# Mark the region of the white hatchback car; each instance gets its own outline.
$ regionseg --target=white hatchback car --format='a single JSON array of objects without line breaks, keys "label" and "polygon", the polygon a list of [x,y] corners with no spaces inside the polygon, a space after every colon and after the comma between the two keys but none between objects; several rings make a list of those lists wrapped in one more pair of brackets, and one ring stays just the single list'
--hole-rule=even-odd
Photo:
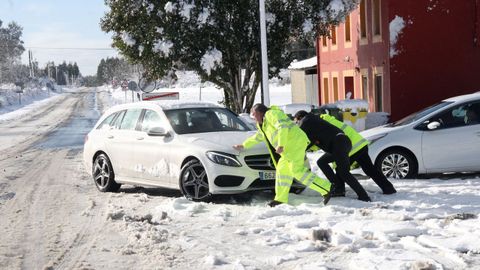
[{"label": "white hatchback car", "polygon": [[232,146],[242,142],[254,132],[230,110],[209,103],[189,103],[174,101],[148,101],[115,106],[108,110],[88,134],[84,146],[84,160],[86,168],[92,175],[97,188],[102,192],[119,190],[121,184],[128,184],[177,188],[189,199],[198,200],[205,200],[212,194],[225,194],[240,193],[251,190],[273,189],[275,173],[268,150],[264,144],[260,144],[253,148],[238,153]]},{"label": "white hatchback car", "polygon": [[361,132],[366,139],[370,140],[369,153],[377,168],[383,172],[385,176],[392,178],[411,178],[419,174],[462,172],[475,172],[480,171],[480,92],[450,98],[416,113],[410,115],[396,122]]}]

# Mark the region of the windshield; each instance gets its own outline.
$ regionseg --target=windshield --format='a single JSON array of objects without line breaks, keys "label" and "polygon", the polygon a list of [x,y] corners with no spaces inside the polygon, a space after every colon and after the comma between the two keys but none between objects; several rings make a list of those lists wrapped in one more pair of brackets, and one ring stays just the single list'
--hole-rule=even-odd
[{"label": "windshield", "polygon": [[452,103],[453,102],[447,102],[443,101],[439,103],[426,108],[418,112],[409,115],[397,121],[392,123],[391,126],[400,126],[409,124],[416,121],[417,120],[422,118],[427,115],[444,107]]},{"label": "windshield", "polygon": [[207,132],[238,131],[247,131],[251,130],[244,122],[239,119],[237,115],[224,108],[188,108],[186,109],[179,109],[165,110],[166,115],[175,132],[178,134],[200,133]]}]

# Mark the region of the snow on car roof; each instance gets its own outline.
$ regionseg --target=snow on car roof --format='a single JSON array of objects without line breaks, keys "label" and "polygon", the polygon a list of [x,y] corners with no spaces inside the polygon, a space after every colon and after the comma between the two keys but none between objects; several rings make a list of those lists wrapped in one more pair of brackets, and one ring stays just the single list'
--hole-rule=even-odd
[{"label": "snow on car roof", "polygon": [[207,102],[189,102],[174,100],[175,101],[169,100],[166,101],[149,101],[147,102],[152,102],[159,106],[164,110],[175,109],[190,108],[203,107],[201,108],[208,107],[212,107],[217,108],[222,106]]},{"label": "snow on car roof", "polygon": [[138,108],[148,108],[159,107],[163,110],[175,109],[190,108],[222,108],[221,106],[212,103],[204,102],[189,102],[174,100],[166,100],[162,101],[143,101],[116,105],[108,109],[105,113],[107,115],[113,112],[127,109]]}]

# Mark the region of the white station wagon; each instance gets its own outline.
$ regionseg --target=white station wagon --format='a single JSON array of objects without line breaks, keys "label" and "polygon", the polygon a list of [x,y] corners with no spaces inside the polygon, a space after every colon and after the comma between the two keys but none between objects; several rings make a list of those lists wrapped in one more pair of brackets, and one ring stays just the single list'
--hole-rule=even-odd
[{"label": "white station wagon", "polygon": [[462,172],[480,172],[480,92],[459,96],[446,99],[436,104],[393,123],[383,126],[364,131],[360,133],[371,142],[369,153],[377,168],[383,172],[385,176],[392,178],[413,178],[418,174]]},{"label": "white station wagon", "polygon": [[240,193],[251,190],[274,189],[275,172],[267,148],[263,143],[253,148],[240,152],[236,151],[232,146],[242,142],[255,132],[234,113],[223,107],[207,103],[190,103],[175,101],[148,101],[114,106],[105,113],[87,136],[84,147],[84,160],[86,168],[92,175],[97,188],[102,192],[118,190],[122,184],[128,184],[174,188],[179,188],[186,197],[193,200],[203,200],[214,194],[227,194]]}]

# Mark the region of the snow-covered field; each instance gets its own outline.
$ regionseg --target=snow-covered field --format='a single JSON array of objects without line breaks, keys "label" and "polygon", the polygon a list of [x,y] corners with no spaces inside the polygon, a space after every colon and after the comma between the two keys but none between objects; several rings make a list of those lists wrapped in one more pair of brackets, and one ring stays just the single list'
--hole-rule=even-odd
[{"label": "snow-covered field", "polygon": [[[201,83],[199,77],[191,72],[187,71],[185,72],[178,72],[178,81],[172,87],[163,87],[156,90],[153,92],[179,92],[179,100],[194,101],[200,101],[211,102],[216,104],[222,102],[224,98],[223,91],[219,89],[210,83]],[[270,96],[270,103],[273,105],[281,105],[291,103],[291,85],[284,82],[289,82],[288,75],[284,74],[286,78],[282,81],[278,79],[272,80],[269,86]],[[132,91],[122,91],[121,87],[113,88],[109,85],[99,88],[111,93],[113,98],[113,104],[121,104],[127,102],[138,101],[137,94],[132,95]],[[256,92],[255,103],[261,102],[260,90]]]},{"label": "snow-covered field", "polygon": [[53,86],[53,83],[46,79],[40,79],[38,83],[28,83],[21,94],[16,92],[21,89],[13,84],[0,84],[0,115],[13,111],[18,110],[24,107],[33,103],[37,103],[52,96],[54,96],[58,93],[63,91],[63,89],[55,84],[55,91],[50,90],[44,86],[47,83],[51,83]]},{"label": "snow-covered field", "polygon": [[[264,206],[274,195],[266,192],[217,197],[208,203],[187,201],[178,191],[159,188],[122,187],[119,193],[99,193],[84,169],[81,160],[81,138],[101,112],[113,104],[124,102],[125,97],[123,92],[105,87],[92,91],[81,89],[44,100],[42,104],[23,108],[23,113],[16,112],[0,115],[0,153],[0,269],[356,269],[425,269],[480,269],[480,178],[476,175],[452,176],[439,178],[393,181],[398,193],[384,196],[370,178],[361,181],[373,200],[370,204],[356,200],[354,192],[347,188],[347,196],[343,198],[332,198],[327,206],[323,205],[322,198],[313,192],[306,191],[300,195],[290,194],[290,204],[271,208]],[[272,104],[285,104],[290,102],[290,85],[280,86],[271,84]],[[180,91],[181,99],[199,101],[199,85],[192,85],[167,90]],[[202,88],[202,100],[214,102],[222,99],[222,93],[210,85]],[[316,160],[314,153],[309,159]],[[66,138],[77,138],[71,142]],[[17,117],[7,117],[13,113]]]}]

